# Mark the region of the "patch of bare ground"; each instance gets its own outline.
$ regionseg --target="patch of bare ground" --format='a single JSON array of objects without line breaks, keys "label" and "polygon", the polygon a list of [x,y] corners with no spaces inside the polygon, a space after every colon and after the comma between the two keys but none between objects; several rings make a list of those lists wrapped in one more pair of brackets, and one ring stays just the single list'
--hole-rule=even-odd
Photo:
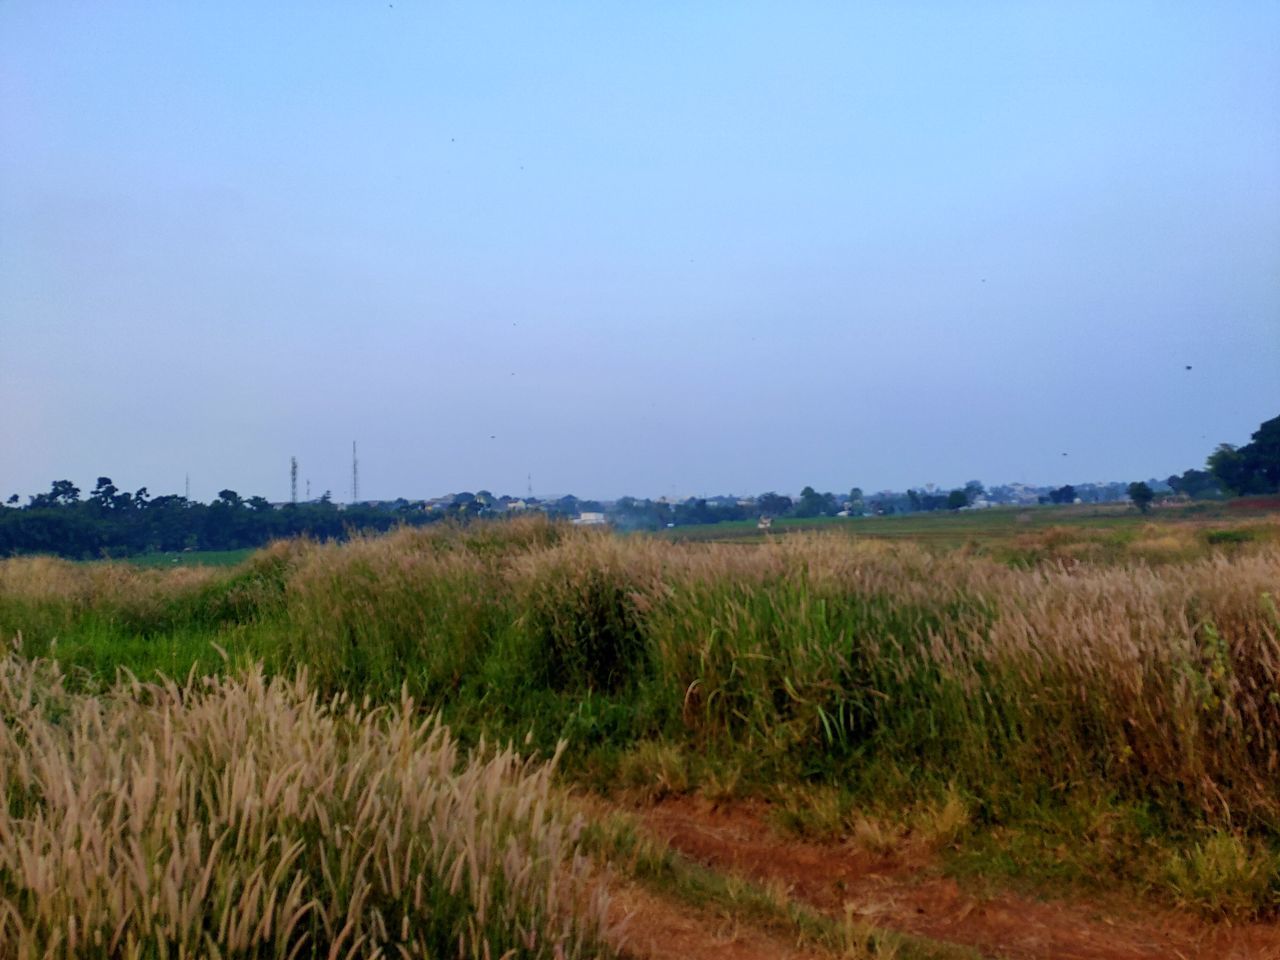
[{"label": "patch of bare ground", "polygon": [[[713,869],[737,873],[759,883],[784,883],[794,898],[839,918],[851,912],[875,926],[963,946],[1011,960],[1275,960],[1280,959],[1280,924],[1213,924],[1183,913],[1125,902],[1080,899],[1041,901],[1009,893],[979,899],[930,869],[930,853],[910,846],[887,854],[870,853],[851,844],[825,844],[780,837],[763,819],[764,808],[748,804],[720,807],[693,798],[675,798],[638,813],[650,831],[680,853]],[[720,956],[689,951],[683,957]]]},{"label": "patch of bare ground", "polygon": [[744,926],[736,920],[674,902],[632,886],[617,886],[610,891],[610,921],[621,929],[624,957],[636,960],[821,960],[828,955],[803,950],[750,926]]}]

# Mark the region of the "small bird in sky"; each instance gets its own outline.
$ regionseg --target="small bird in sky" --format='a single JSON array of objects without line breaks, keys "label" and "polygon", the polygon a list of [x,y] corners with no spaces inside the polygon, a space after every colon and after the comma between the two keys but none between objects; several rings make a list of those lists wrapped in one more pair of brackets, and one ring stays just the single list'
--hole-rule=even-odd
[{"label": "small bird in sky", "polygon": [[1185,365],[1185,370],[1188,371],[1192,370],[1192,366],[1188,364],[1189,365]]}]

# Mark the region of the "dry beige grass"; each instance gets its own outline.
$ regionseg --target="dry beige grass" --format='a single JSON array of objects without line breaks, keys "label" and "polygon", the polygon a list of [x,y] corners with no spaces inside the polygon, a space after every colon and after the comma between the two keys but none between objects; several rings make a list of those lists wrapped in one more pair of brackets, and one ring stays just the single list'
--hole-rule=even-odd
[{"label": "dry beige grass", "polygon": [[394,708],[373,709],[343,699],[320,703],[303,678],[266,680],[258,670],[235,680],[189,680],[185,685],[124,682],[100,699],[69,694],[50,664],[9,658],[0,663],[0,826],[0,958],[46,957],[346,956],[579,957],[608,953],[604,894],[576,849],[578,826],[564,815],[551,786],[551,765],[525,762],[508,748],[463,759],[449,732],[406,699]]},{"label": "dry beige grass", "polygon": [[0,561],[0,596],[37,603],[55,603],[78,607],[101,605],[116,607],[124,605],[143,606],[173,598],[220,577],[223,573],[211,567],[188,566],[171,569],[146,569],[123,562],[85,564],[43,556],[8,558]]}]

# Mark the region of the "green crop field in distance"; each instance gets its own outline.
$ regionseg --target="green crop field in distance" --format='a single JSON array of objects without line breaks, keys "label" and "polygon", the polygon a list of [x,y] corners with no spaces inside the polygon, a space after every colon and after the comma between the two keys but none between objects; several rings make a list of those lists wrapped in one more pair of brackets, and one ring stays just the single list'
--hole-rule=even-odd
[{"label": "green crop field in distance", "polygon": [[162,552],[140,555],[129,558],[129,562],[138,566],[158,568],[180,566],[203,566],[226,567],[234,566],[246,560],[256,551],[252,547],[234,550],[218,551],[200,551]]}]

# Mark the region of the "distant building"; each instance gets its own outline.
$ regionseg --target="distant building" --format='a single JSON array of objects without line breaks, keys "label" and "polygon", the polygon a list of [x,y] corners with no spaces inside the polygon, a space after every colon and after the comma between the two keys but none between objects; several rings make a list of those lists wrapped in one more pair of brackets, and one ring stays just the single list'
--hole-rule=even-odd
[{"label": "distant building", "polygon": [[594,526],[595,525],[606,525],[606,520],[604,512],[581,512],[578,517],[574,518],[571,522],[576,525]]}]

